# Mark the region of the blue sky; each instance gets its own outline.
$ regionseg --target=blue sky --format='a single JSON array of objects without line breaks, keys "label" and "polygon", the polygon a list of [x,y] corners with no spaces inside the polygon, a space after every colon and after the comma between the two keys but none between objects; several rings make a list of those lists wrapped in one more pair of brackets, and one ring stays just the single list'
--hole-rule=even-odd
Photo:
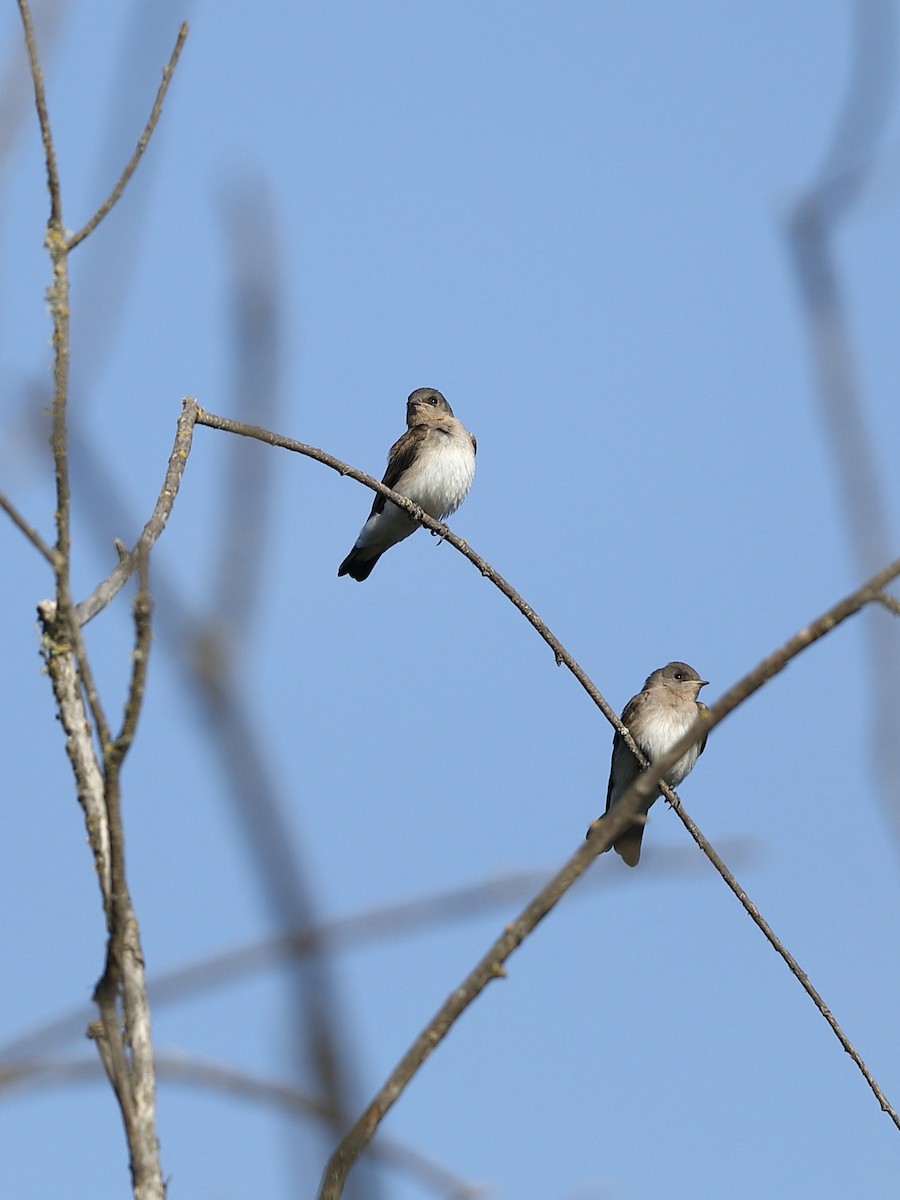
[{"label": "blue sky", "polygon": [[[438,386],[479,441],[477,481],[451,525],[521,591],[620,711],[651,669],[677,657],[696,665],[714,697],[858,582],[785,233],[792,207],[825,158],[850,77],[852,13],[846,4],[522,4],[116,5],[92,1],[65,7],[54,35],[49,4],[36,7],[68,227],[79,227],[109,190],[140,132],[182,18],[192,29],[152,147],[117,210],[72,257],[75,591],[83,596],[114,563],[113,536],[133,541],[156,498],[184,394],[212,411],[268,424],[379,475],[414,387]],[[372,502],[366,490],[310,461],[199,429],[173,518],[152,559],[158,632],[139,737],[124,772],[129,868],[150,976],[271,933],[271,913],[231,799],[232,768],[184,671],[192,622],[220,630],[307,888],[324,920],[522,870],[552,871],[572,853],[604,803],[612,731],[519,615],[454,551],[420,532],[389,553],[364,585],[335,575]],[[655,806],[637,871],[607,855],[545,921],[427,1063],[382,1129],[501,1198],[567,1200],[895,1194],[900,1139],[822,1020],[664,805]],[[871,677],[859,618],[807,652],[717,730],[681,795],[816,985],[894,1103],[900,1102],[897,832],[875,777]],[[87,1002],[103,962],[100,902],[35,632],[34,604],[50,590],[49,576],[17,530],[2,521],[4,840],[1,1041]],[[49,537],[54,507],[41,417],[49,396],[45,185],[36,125],[22,81],[22,127],[0,163],[1,487]],[[331,963],[338,1024],[361,1110],[416,1034],[520,907],[509,900],[482,915],[336,952]],[[163,1163],[173,1197],[312,1196],[329,1143],[269,1109],[163,1081],[159,1100]],[[898,506],[898,106],[894,103],[870,183],[835,242],[865,413],[896,538]],[[120,1196],[128,1185],[121,1131],[110,1091],[99,1083],[0,1095],[4,1174],[10,1196]],[[280,1082],[293,1078],[289,973],[274,969],[155,1011],[157,1048],[201,1055]],[[248,213],[240,250],[276,299],[278,347],[242,379],[232,318],[235,211]],[[234,459],[269,473],[270,504],[229,554],[261,553],[244,606],[218,583],[225,527],[244,499]],[[126,596],[88,629],[109,710],[121,705],[132,633]],[[381,1195],[410,1200],[432,1194],[400,1172],[387,1173]],[[4,71],[22,50],[13,11],[2,23]],[[77,1035],[47,1054],[85,1057],[91,1050]],[[896,618],[872,614],[896,643]]]}]

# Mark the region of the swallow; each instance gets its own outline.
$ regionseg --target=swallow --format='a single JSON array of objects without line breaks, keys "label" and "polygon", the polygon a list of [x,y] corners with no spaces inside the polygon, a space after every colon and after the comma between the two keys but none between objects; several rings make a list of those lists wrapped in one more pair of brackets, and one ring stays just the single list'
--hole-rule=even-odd
[{"label": "swallow", "polygon": [[[451,407],[441,393],[431,388],[421,388],[412,392],[407,401],[407,430],[391,448],[383,483],[407,498],[435,519],[441,520],[456,511],[470,490],[475,473],[476,439],[454,416]],[[348,575],[359,582],[367,579],[378,560],[387,549],[414,533],[419,524],[384,496],[377,493],[369,516],[350,552],[338,568],[338,577]]]},{"label": "swallow", "polygon": [[[652,762],[666,754],[695,724],[700,713],[707,711],[707,706],[698,700],[699,690],[708,684],[693,668],[684,662],[674,661],[655,671],[647,678],[641,691],[629,701],[622,713],[621,720],[648,761]],[[617,730],[614,737],[606,807],[607,814],[644,769]],[[646,814],[658,796],[658,791],[641,812],[638,820],[617,839],[613,847],[628,866],[635,867],[639,861]],[[689,774],[706,745],[706,736],[699,742],[694,744],[666,775],[665,780],[670,787],[678,787]]]}]

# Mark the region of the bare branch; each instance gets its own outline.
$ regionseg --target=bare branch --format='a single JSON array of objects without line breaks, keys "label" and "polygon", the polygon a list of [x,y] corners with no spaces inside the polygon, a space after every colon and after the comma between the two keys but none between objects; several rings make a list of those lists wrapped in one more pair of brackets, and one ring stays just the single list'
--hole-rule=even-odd
[{"label": "bare branch", "polygon": [[43,83],[43,76],[28,0],[18,0],[35,93],[35,103],[47,169],[47,187],[50,194],[50,209],[46,242],[53,268],[53,286],[48,289],[48,300],[53,323],[53,376],[54,380],[52,448],[56,486],[56,576],[58,583],[56,602],[61,613],[67,609],[68,575],[68,519],[70,515],[70,494],[68,490],[68,458],[66,446],[66,399],[68,387],[68,276],[65,240],[62,234],[62,202],[56,157]]},{"label": "bare branch", "polygon": [[[5,49],[4,60],[0,68],[0,187],[5,195],[4,178],[10,168],[8,164],[24,123],[30,111],[30,102],[25,88],[31,77],[30,66],[27,57],[23,60],[19,44],[11,41]],[[43,51],[45,55],[56,44],[68,4],[67,0],[42,0],[40,11],[40,18]]]},{"label": "bare branch", "polygon": [[269,431],[210,413],[198,407],[196,418],[197,424],[251,438],[313,459],[383,495],[407,512],[427,529],[452,545],[507,597],[536,630],[553,651],[557,664],[565,664],[607,719],[625,736],[632,748],[636,748],[626,728],[585,671],[514,588],[484,559],[470,548],[465,540],[455,535],[449,527],[431,517],[406,498],[393,491],[377,479],[314,447]]},{"label": "bare branch", "polygon": [[77,625],[84,625],[106,607],[137,568],[141,550],[149,551],[164,529],[173,507],[191,448],[194,424],[197,418],[198,408],[195,400],[188,398],[183,401],[183,409],[178,421],[175,439],[162,488],[153,511],[132,551],[123,558],[107,578],[96,587],[92,593],[75,607],[73,615]]},{"label": "bare branch", "polygon": [[888,592],[884,591],[880,591],[874,598],[876,600],[894,614],[900,616],[900,601]]},{"label": "bare branch", "polygon": [[58,584],[57,604],[62,613],[67,607],[70,505],[66,432],[66,411],[69,349],[68,328],[69,318],[68,295],[69,289],[65,241],[63,236],[61,194],[54,143],[50,126],[42,73],[28,0],[18,0],[24,31],[44,151],[51,207],[46,239],[53,270],[53,284],[47,292],[53,325],[54,367],[54,393],[52,405],[52,446],[57,494],[56,511],[58,559],[56,565]]},{"label": "bare branch", "polygon": [[[321,1194],[322,1200],[332,1200],[341,1195],[348,1171],[370,1141],[380,1121],[424,1061],[459,1016],[490,980],[503,974],[503,963],[582,873],[596,855],[607,849],[628,825],[646,800],[660,788],[682,817],[701,847],[712,851],[683,809],[677,796],[660,781],[685,751],[804,649],[877,597],[886,585],[900,573],[900,559],[798,633],[723,696],[702,721],[665,756],[643,772],[617,807],[596,823],[588,840],[507,929],[420,1035],[362,1117],[337,1148],[327,1168]],[[512,587],[461,539],[408,501],[372,478],[320,450],[270,432],[205,412],[190,401],[185,402],[185,419],[255,439],[302,454],[354,478],[386,496],[458,549],[513,602],[553,650],[558,662],[565,662],[614,726],[623,730],[621,723],[579,665]],[[872,1076],[795,961],[779,943],[748,898],[712,852],[710,857],[761,929],[796,974],[868,1082],[883,1108],[900,1128],[900,1121]]]},{"label": "bare branch", "polygon": [[28,0],[17,0],[23,25],[38,116],[44,150],[48,189],[51,203],[50,226],[61,231],[62,218],[60,186],[56,158],[55,148],[51,132],[42,72]]},{"label": "bare branch", "polygon": [[[76,670],[70,642],[59,640],[66,629],[53,602],[46,601],[38,608],[44,628],[42,648],[64,729],[100,882],[109,933],[106,968],[93,996],[101,1014],[91,1031],[118,1099],[127,1134],[134,1190],[137,1200],[163,1200],[164,1194],[155,1128],[155,1089],[149,1012],[138,928],[126,882],[118,774],[134,730],[144,690],[149,639],[149,601],[146,589],[146,549],[142,553],[142,588],[135,603],[136,645],[132,680],[122,731],[114,743],[103,733],[105,777],[100,773],[82,692],[86,662]],[[124,1019],[120,1016],[118,998],[122,991]]]},{"label": "bare branch", "polygon": [[43,539],[34,527],[29,524],[4,494],[0,492],[0,506],[7,514],[13,522],[50,564],[55,569],[57,564],[55,554]]},{"label": "bare branch", "polygon": [[56,701],[61,723],[66,735],[66,751],[73,768],[78,799],[83,810],[87,833],[104,901],[110,890],[110,863],[109,840],[105,806],[103,777],[97,760],[90,726],[69,640],[59,632],[56,604],[47,599],[38,606],[38,614],[43,630],[41,650]]},{"label": "bare branch", "polygon": [[[872,600],[888,581],[900,575],[899,559],[794,636],[734,686],[708,710],[708,720],[700,721],[664,756],[652,764],[636,779],[617,805],[593,825],[588,840],[512,922],[425,1027],[334,1152],[324,1173],[319,1200],[338,1200],[351,1167],[370,1142],[381,1121],[423,1063],[459,1017],[492,979],[505,976],[504,963],[589,866],[593,858],[608,849],[660,786],[665,775],[684,753],[798,654]],[[787,953],[735,880],[732,889],[770,941],[776,947],[862,1073],[883,1109],[900,1130],[900,1119],[873,1076],[794,959]],[[685,820],[686,815],[676,793],[663,784],[662,791]],[[696,839],[703,850],[712,851],[702,834]],[[709,856],[718,868],[717,856]],[[688,827],[699,833],[692,821]]]},{"label": "bare branch", "polygon": [[84,226],[66,240],[65,247],[67,251],[71,251],[90,235],[107,215],[119,200],[145,152],[159,119],[167,92],[189,30],[188,22],[184,22],[179,31],[171,57],[163,72],[162,78],[152,110],[134,152],[109,196]]},{"label": "bare branch", "polygon": [[[165,1189],[160,1172],[155,1113],[156,1088],[149,1005],[138,925],[127,886],[120,788],[120,771],[133,737],[144,695],[151,637],[150,617],[151,611],[147,573],[148,548],[142,547],[139,554],[140,587],[134,606],[136,637],[131,680],[121,732],[115,741],[104,740],[105,787],[104,798],[110,850],[110,889],[106,904],[108,931],[106,966],[93,995],[100,1010],[102,1028],[98,1033],[102,1061],[118,1098],[126,1129],[135,1200],[163,1200]],[[121,993],[122,1015],[118,1012]]]},{"label": "bare branch", "polygon": [[120,733],[108,749],[107,756],[107,771],[113,763],[117,772],[131,745],[144,699],[151,639],[151,623],[152,603],[149,589],[148,568],[149,550],[146,545],[139,545],[137,551],[140,586],[134,602],[135,644],[132,659],[132,674]]},{"label": "bare branch", "polygon": [[[71,510],[67,416],[69,364],[69,300],[68,247],[63,234],[60,189],[39,60],[27,0],[19,0],[44,144],[52,206],[46,239],[54,279],[47,293],[53,328],[52,450],[56,491],[55,603],[45,600],[38,609],[43,626],[42,651],[57,701],[99,879],[108,929],[106,967],[94,993],[101,1019],[93,1028],[102,1061],[117,1095],[126,1130],[135,1200],[164,1200],[164,1190],[155,1127],[155,1089],[149,1016],[138,927],[127,888],[119,790],[119,770],[133,732],[142,696],[149,622],[144,586],[138,604],[138,650],[122,735],[113,744],[80,630],[74,615],[70,588]],[[105,763],[102,778],[84,702],[86,696]],[[146,583],[146,546],[140,560]],[[147,608],[146,621],[141,617],[141,605]]]},{"label": "bare branch", "polygon": [[775,951],[782,958],[829,1026],[868,1084],[883,1110],[890,1116],[896,1127],[900,1130],[900,1117],[890,1104],[868,1067],[830,1011],[802,968],[764,919],[758,909],[719,856],[684,809],[681,801],[673,793],[669,798],[676,813],[697,844],[716,869]]}]

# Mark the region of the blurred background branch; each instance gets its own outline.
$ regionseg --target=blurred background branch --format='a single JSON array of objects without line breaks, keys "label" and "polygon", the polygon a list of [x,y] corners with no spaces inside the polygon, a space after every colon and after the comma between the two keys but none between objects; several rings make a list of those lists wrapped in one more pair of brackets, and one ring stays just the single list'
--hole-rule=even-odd
[{"label": "blurred background branch", "polygon": [[[878,437],[864,393],[839,246],[840,233],[852,221],[882,155],[884,138],[897,92],[898,21],[895,0],[856,0],[852,5],[852,58],[844,98],[823,161],[795,207],[788,225],[788,243],[808,329],[822,425],[831,455],[855,576],[865,577],[896,554],[897,543],[874,444]],[[900,737],[896,736],[900,709],[900,628],[874,607],[864,617],[871,690],[871,749],[895,846],[900,853]]]}]

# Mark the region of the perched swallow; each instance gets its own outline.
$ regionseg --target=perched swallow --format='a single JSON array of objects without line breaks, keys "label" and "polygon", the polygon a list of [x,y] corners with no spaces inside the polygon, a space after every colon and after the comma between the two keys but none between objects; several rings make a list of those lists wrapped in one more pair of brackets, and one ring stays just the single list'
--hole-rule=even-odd
[{"label": "perched swallow", "polygon": [[[476,440],[454,416],[449,404],[439,392],[429,387],[413,391],[407,402],[407,431],[391,448],[383,483],[409,499],[429,515],[439,520],[454,512],[464,500],[472,484],[475,471]],[[414,533],[418,525],[407,513],[377,493],[369,516],[349,554],[338,568],[338,576],[349,575],[357,581],[366,580],[384,551]]]},{"label": "perched swallow", "polygon": [[[651,762],[667,753],[691,728],[707,706],[698,700],[699,690],[707,684],[691,666],[676,660],[653,672],[645,681],[642,691],[630,700],[621,715],[622,721],[647,759]],[[638,761],[617,731],[614,738],[606,807],[607,814],[642,771]],[[636,866],[640,858],[644,821],[640,820],[619,837],[613,847],[629,867]],[[670,769],[665,778],[668,786],[676,787],[687,777],[706,745],[705,735]],[[658,797],[654,796],[640,813],[643,817]]]}]

